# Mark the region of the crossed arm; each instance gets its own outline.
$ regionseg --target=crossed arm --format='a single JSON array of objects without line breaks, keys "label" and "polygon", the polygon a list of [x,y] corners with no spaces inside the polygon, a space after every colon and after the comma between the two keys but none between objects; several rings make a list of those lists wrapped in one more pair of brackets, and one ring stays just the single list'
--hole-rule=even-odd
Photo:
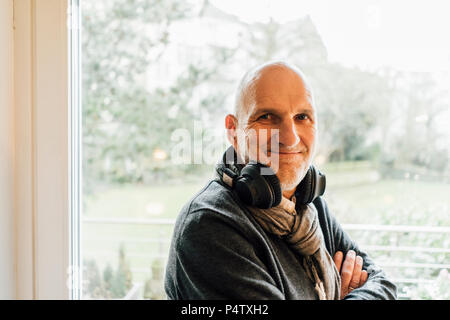
[{"label": "crossed arm", "polygon": [[367,271],[362,269],[363,267],[363,260],[361,256],[357,256],[354,250],[348,251],[346,256],[344,262],[342,262],[343,258],[343,254],[340,250],[334,255],[333,259],[338,271],[341,276],[341,300],[348,294],[355,289],[360,287],[367,281],[368,275]]}]

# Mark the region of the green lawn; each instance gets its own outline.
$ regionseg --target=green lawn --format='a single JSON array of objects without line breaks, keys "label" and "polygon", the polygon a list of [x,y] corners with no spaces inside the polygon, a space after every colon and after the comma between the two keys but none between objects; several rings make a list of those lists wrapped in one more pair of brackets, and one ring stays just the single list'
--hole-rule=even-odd
[{"label": "green lawn", "polygon": [[330,209],[338,218],[341,223],[399,224],[404,225],[450,226],[450,217],[449,213],[450,205],[450,185],[448,184],[413,181],[385,180],[381,180],[374,183],[363,184],[345,187],[334,187],[326,192],[325,197],[328,203]]},{"label": "green lawn", "polygon": [[[433,219],[427,219],[427,225],[449,225],[450,191],[450,184],[424,182],[409,180],[378,180],[372,171],[364,170],[357,172],[340,172],[327,174],[327,189],[324,196],[328,203],[330,209],[338,218],[341,223],[382,223],[423,225],[424,214],[432,215]],[[115,187],[94,196],[86,196],[84,211],[84,217],[123,218],[175,218],[182,207],[189,200],[206,184],[206,180],[201,182],[181,185],[147,186],[125,185]],[[386,221],[382,218],[386,212],[390,213],[391,221]],[[417,210],[418,215],[411,218],[410,210]]]},{"label": "green lawn", "polygon": [[85,200],[84,216],[89,217],[119,218],[175,218],[183,205],[203,186],[200,182],[196,184],[152,186],[123,185],[115,187],[94,196],[88,197]]}]

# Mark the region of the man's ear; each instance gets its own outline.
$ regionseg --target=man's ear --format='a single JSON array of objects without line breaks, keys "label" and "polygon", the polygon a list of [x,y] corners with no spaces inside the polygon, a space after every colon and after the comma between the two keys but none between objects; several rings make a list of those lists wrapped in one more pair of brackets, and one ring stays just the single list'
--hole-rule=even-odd
[{"label": "man's ear", "polygon": [[227,131],[227,137],[229,142],[236,148],[237,146],[237,129],[238,123],[237,119],[234,115],[230,114],[228,114],[225,119],[225,127]]}]

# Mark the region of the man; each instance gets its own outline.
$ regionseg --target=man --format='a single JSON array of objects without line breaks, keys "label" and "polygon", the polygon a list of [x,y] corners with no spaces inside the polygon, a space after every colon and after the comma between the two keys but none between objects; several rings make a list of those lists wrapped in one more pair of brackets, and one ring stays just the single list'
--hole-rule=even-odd
[{"label": "man", "polygon": [[300,183],[306,176],[314,155],[317,137],[317,119],[312,92],[301,72],[295,67],[282,62],[272,62],[257,67],[249,71],[242,80],[237,93],[235,115],[227,115],[225,122],[228,139],[233,146],[229,149],[234,155],[234,162],[223,161],[218,163],[218,168],[231,169],[236,176],[251,161],[263,164],[272,169],[278,179],[282,195],[280,204],[267,208],[262,208],[244,203],[233,187],[233,182],[220,174],[206,185],[180,212],[175,227],[165,277],[165,289],[169,299],[396,299],[396,287],[372,261],[349,237],[341,228],[321,197],[317,197],[312,203],[302,204],[297,200]]}]

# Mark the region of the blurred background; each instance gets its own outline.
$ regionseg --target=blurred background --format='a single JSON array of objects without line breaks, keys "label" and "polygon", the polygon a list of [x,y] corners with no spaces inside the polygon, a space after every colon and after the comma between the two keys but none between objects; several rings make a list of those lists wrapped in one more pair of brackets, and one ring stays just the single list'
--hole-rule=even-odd
[{"label": "blurred background", "polygon": [[[287,60],[302,69],[313,88],[319,117],[319,147],[314,163],[327,175],[327,189],[324,196],[332,212],[350,235],[376,262],[398,286],[400,299],[450,299],[450,183],[450,107],[450,23],[445,16],[445,1],[272,1],[144,0],[81,0],[81,11],[83,192],[81,236],[83,299],[165,299],[163,277],[174,221],[182,206],[200,190],[212,176],[214,163],[225,149],[224,116],[233,112],[234,91],[240,78],[250,67],[274,59]],[[204,161],[173,162],[173,150],[180,141],[173,133],[182,128],[192,143],[189,156]],[[207,162],[204,155],[214,149]]]}]

